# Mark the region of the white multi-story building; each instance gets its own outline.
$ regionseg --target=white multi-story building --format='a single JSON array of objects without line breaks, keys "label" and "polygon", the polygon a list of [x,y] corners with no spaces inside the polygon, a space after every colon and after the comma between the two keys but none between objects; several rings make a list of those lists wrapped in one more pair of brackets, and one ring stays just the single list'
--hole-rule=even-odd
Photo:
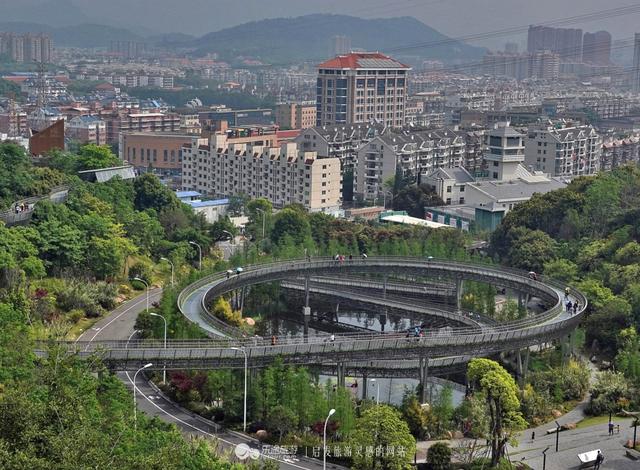
[{"label": "white multi-story building", "polygon": [[602,138],[591,125],[575,125],[571,123],[557,122],[550,122],[545,125],[530,128],[527,135],[525,146],[525,165],[532,170],[547,173],[552,176],[566,177],[597,174],[601,166]]},{"label": "white multi-story building", "polygon": [[419,174],[427,174],[437,168],[449,168],[460,167],[465,163],[466,147],[465,134],[445,128],[434,131],[412,132],[401,133],[389,132],[377,136],[361,146],[357,153],[357,164],[355,176],[355,193],[365,200],[375,199],[383,195],[384,188],[383,183],[396,174],[396,170],[399,166],[404,176],[411,176],[416,182]]},{"label": "white multi-story building", "polygon": [[385,126],[378,124],[355,124],[357,125],[325,126],[318,126],[304,130],[296,137],[295,141],[303,151],[309,151],[316,152],[320,158],[338,158],[341,162],[343,172],[350,169],[355,171],[356,164],[358,156],[358,150],[362,144],[369,141],[377,135],[385,132]]},{"label": "white multi-story building", "polygon": [[268,198],[276,208],[295,203],[301,204],[312,212],[321,211],[332,212],[340,208],[341,196],[340,161],[336,158],[317,158],[316,152],[301,151],[295,142],[284,143],[277,147],[255,143],[229,143],[226,135],[214,134],[207,145],[187,144],[183,147],[182,180],[183,190],[199,192],[208,196],[223,197],[244,194],[252,198]]},{"label": "white multi-story building", "polygon": [[376,121],[390,127],[402,127],[405,119],[405,100],[407,92],[407,75],[409,67],[383,54],[363,52],[338,56],[318,65],[317,92],[317,125],[338,125],[364,123]]}]

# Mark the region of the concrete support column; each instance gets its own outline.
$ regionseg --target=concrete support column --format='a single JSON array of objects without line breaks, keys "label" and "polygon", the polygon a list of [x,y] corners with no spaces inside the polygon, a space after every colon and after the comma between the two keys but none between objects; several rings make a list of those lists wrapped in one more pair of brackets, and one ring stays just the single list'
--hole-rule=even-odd
[{"label": "concrete support column", "polygon": [[388,275],[386,274],[384,275],[383,284],[383,298],[386,299],[387,297],[387,293]]},{"label": "concrete support column", "polygon": [[461,310],[461,304],[464,286],[464,282],[463,279],[457,279],[456,282],[456,308],[458,311]]},{"label": "concrete support column", "polygon": [[428,389],[427,391],[428,383],[428,357],[421,357],[419,361],[419,376],[420,386],[421,392],[418,398],[421,403],[426,403],[428,399]]},{"label": "concrete support column", "polygon": [[305,284],[304,282],[305,290],[305,307],[309,307],[309,286],[310,280],[309,275],[306,275],[305,278]]},{"label": "concrete support column", "polygon": [[562,364],[563,366],[567,364],[571,356],[572,350],[571,352],[572,346],[572,340],[571,335],[569,335],[561,339]]},{"label": "concrete support column", "polygon": [[311,316],[311,311],[310,307],[306,306],[302,308],[303,312],[303,316],[304,322],[303,332],[304,342],[306,343],[308,342],[309,334],[309,324]]},{"label": "concrete support column", "polygon": [[528,367],[529,358],[530,352],[529,348],[524,348],[526,349],[517,350],[516,355],[516,361],[517,377],[519,386],[522,390],[526,382]]},{"label": "concrete support column", "polygon": [[362,389],[362,400],[366,400],[368,395],[368,375],[365,373],[363,373],[362,384],[361,383]]},{"label": "concrete support column", "polygon": [[338,302],[336,303],[335,314],[335,322],[338,323],[339,319],[339,311],[340,303]]},{"label": "concrete support column", "polygon": [[342,387],[344,388],[346,384],[346,370],[345,363],[341,362],[337,363],[337,385],[338,387]]},{"label": "concrete support column", "polygon": [[518,308],[522,309],[525,305],[524,300],[525,302],[525,297],[523,293],[522,292],[518,292]]},{"label": "concrete support column", "polygon": [[384,332],[387,321],[387,313],[385,308],[385,310],[381,315],[380,313],[379,319],[381,327],[381,332]]}]

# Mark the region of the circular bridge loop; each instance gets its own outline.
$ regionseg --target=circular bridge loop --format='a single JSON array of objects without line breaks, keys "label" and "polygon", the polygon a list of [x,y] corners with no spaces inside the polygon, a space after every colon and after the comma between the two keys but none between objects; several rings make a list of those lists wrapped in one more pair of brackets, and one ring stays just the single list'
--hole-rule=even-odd
[{"label": "circular bridge loop", "polygon": [[[286,261],[248,267],[239,274],[227,277],[226,272],[208,276],[190,285],[179,294],[178,307],[185,317],[207,330],[211,338],[204,340],[169,340],[165,349],[162,341],[152,340],[113,341],[68,345],[86,354],[98,351],[113,367],[131,367],[135,365],[161,361],[169,368],[226,367],[243,367],[245,352],[254,367],[261,367],[280,357],[288,364],[344,364],[352,364],[379,370],[401,360],[418,360],[430,367],[439,365],[458,365],[463,358],[489,355],[503,351],[516,350],[569,335],[580,322],[587,306],[587,300],[580,292],[565,285],[542,277],[533,281],[526,272],[492,265],[410,257],[370,257],[366,259],[338,262],[328,258]],[[511,289],[523,295],[534,297],[549,308],[544,312],[518,320],[499,324],[477,324],[431,330],[419,338],[406,338],[403,332],[374,333],[370,332],[338,334],[331,341],[329,334],[278,339],[275,345],[270,339],[239,337],[240,331],[212,315],[207,308],[214,298],[240,288],[260,283],[305,277],[332,276],[339,278],[357,273],[394,274],[443,278],[455,281],[460,290],[462,281],[471,280]],[[580,304],[576,314],[564,310],[567,299]]]},{"label": "circular bridge loop", "polygon": [[[370,257],[366,259],[337,261],[332,258],[320,258],[285,261],[247,267],[239,274],[228,277],[223,273],[208,276],[185,288],[179,295],[178,307],[187,318],[205,328],[217,341],[245,345],[254,356],[272,355],[292,356],[323,361],[339,358],[347,360],[364,360],[376,357],[381,359],[430,357],[449,357],[453,355],[484,355],[507,350],[517,349],[564,336],[571,332],[581,320],[587,305],[587,299],[578,291],[558,282],[540,276],[535,281],[524,271],[494,265],[412,257]],[[339,279],[347,274],[396,274],[437,277],[458,281],[470,280],[508,288],[522,294],[537,298],[550,307],[542,313],[518,320],[497,325],[477,325],[433,331],[416,340],[407,341],[402,333],[364,333],[336,335],[333,343],[327,344],[328,334],[301,338],[286,338],[273,345],[268,341],[239,339],[240,330],[225,323],[211,313],[207,308],[215,298],[237,289],[260,283],[316,276],[333,276]],[[578,301],[581,308],[574,314],[565,312],[565,300]]]}]

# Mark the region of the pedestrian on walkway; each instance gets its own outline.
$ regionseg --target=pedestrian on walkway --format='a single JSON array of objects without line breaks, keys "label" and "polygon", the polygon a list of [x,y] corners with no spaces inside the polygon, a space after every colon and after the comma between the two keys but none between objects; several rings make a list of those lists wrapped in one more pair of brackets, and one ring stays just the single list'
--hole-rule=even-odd
[{"label": "pedestrian on walkway", "polygon": [[573,311],[574,315],[578,313],[577,312],[579,308],[579,302],[577,301],[575,301],[573,305]]},{"label": "pedestrian on walkway", "polygon": [[608,430],[609,436],[612,436],[614,433],[614,424],[611,422],[609,422],[608,426]]},{"label": "pedestrian on walkway", "polygon": [[594,468],[596,469],[594,470],[599,470],[601,465],[604,460],[604,457],[601,451],[599,449],[598,452],[596,459]]},{"label": "pedestrian on walkway", "polygon": [[531,440],[534,441],[535,439],[535,431],[532,431]]},{"label": "pedestrian on walkway", "polygon": [[619,434],[620,432],[620,426],[618,423],[616,426],[616,434]]},{"label": "pedestrian on walkway", "polygon": [[566,304],[566,306],[567,312],[571,313],[572,311],[573,305],[571,301],[569,300]]}]

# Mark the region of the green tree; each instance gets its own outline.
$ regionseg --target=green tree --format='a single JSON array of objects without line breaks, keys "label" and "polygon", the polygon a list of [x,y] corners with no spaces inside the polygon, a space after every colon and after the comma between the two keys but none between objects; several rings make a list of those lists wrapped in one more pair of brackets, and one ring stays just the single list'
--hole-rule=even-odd
[{"label": "green tree", "polygon": [[425,185],[409,185],[399,190],[396,194],[393,200],[393,210],[405,211],[411,216],[425,219],[425,207],[445,205],[441,198],[429,187]]},{"label": "green tree", "polygon": [[631,400],[632,392],[629,382],[621,372],[604,371],[599,373],[596,380],[591,389],[590,401],[586,409],[587,413],[596,416],[608,413],[616,413],[627,407]]},{"label": "green tree", "polygon": [[270,411],[267,423],[269,430],[278,432],[280,441],[288,433],[293,431],[297,428],[298,422],[298,416],[291,410],[281,405],[277,405]]},{"label": "green tree", "polygon": [[285,208],[276,215],[273,229],[271,233],[271,239],[275,245],[280,245],[287,236],[297,245],[303,244],[311,235],[311,230],[309,222],[305,214],[303,214],[296,210],[291,208]]},{"label": "green tree", "polygon": [[235,217],[242,215],[247,203],[249,199],[245,194],[240,194],[229,197],[229,202],[227,210],[228,214]]},{"label": "green tree", "polygon": [[508,254],[510,264],[515,267],[531,271],[541,272],[545,263],[552,261],[556,257],[555,250],[555,241],[547,234],[539,230],[531,231],[526,229],[512,244]]},{"label": "green tree", "polygon": [[135,209],[142,211],[148,209],[154,209],[159,212],[180,207],[180,202],[174,193],[162,184],[156,176],[150,173],[146,173],[135,179],[134,188],[135,194],[134,199]]},{"label": "green tree", "polygon": [[631,307],[625,299],[620,297],[613,297],[605,306],[593,308],[591,313],[587,318],[585,322],[586,342],[590,347],[594,341],[597,341],[598,346],[603,349],[609,351],[614,351],[616,347],[616,339],[619,331],[631,326]]},{"label": "green tree", "polygon": [[237,229],[229,217],[225,216],[224,217],[220,217],[217,221],[213,223],[211,227],[210,234],[211,238],[215,241],[217,241],[229,239],[229,234],[235,237],[238,231]]},{"label": "green tree", "polygon": [[451,421],[454,413],[453,398],[453,392],[451,387],[445,385],[441,390],[432,407],[432,416],[435,420],[437,434],[441,434],[450,428]]},{"label": "green tree", "polygon": [[141,251],[147,254],[154,253],[156,249],[166,237],[164,229],[158,220],[156,211],[152,210],[136,211],[131,212],[124,222],[124,228],[127,235],[135,245],[139,247]]},{"label": "green tree", "polygon": [[345,202],[352,202],[354,195],[354,176],[353,169],[349,168],[343,172],[342,195],[342,200]]},{"label": "green tree", "polygon": [[273,209],[271,202],[265,198],[257,198],[249,201],[246,205],[246,214],[249,218],[248,231],[255,236],[262,238],[262,232],[264,226],[265,235],[270,232],[271,222],[271,216]]},{"label": "green tree", "polygon": [[397,411],[387,405],[378,405],[365,410],[360,418],[356,420],[355,428],[349,437],[352,448],[372,448],[393,449],[393,455],[386,453],[379,455],[363,452],[354,456],[352,468],[356,470],[407,470],[411,468],[416,446],[415,440],[411,434],[407,424],[402,419]]},{"label": "green tree", "polygon": [[408,425],[412,435],[418,439],[423,437],[425,433],[425,429],[428,423],[429,418],[429,414],[421,405],[417,397],[414,393],[404,393],[401,409],[402,415],[404,420]]},{"label": "green tree", "polygon": [[555,260],[544,263],[544,274],[549,277],[566,283],[572,283],[578,278],[578,266],[574,263],[565,259],[557,259]]},{"label": "green tree", "polygon": [[428,448],[427,453],[427,463],[432,470],[447,470],[450,468],[451,462],[452,451],[448,444],[441,442],[437,442]]},{"label": "green tree", "polygon": [[101,146],[93,144],[89,144],[80,148],[77,160],[78,161],[76,169],[78,171],[112,167],[122,165],[122,161],[117,158],[112,152],[110,147],[105,145]]},{"label": "green tree", "polygon": [[504,455],[506,445],[516,432],[525,428],[526,423],[520,411],[520,403],[518,397],[518,388],[512,376],[501,366],[497,362],[487,359],[474,359],[469,362],[467,373],[468,379],[473,389],[484,396],[489,414],[490,425],[489,423],[491,450],[491,463],[494,467]]}]

